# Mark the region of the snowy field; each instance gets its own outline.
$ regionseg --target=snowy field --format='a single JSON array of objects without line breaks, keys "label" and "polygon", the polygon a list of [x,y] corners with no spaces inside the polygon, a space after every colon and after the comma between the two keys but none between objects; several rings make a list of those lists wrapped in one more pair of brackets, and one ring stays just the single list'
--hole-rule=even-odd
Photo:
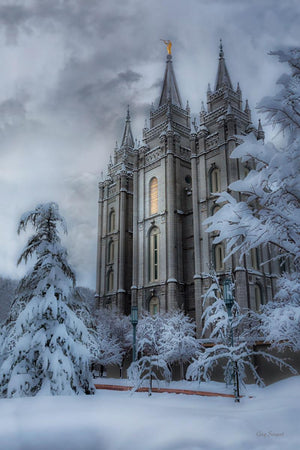
[{"label": "snowy field", "polygon": [[[280,450],[299,449],[300,439],[299,423],[300,409],[300,376],[279,382],[264,389],[251,387],[239,405],[229,398],[215,398],[169,394],[153,394],[151,398],[144,393],[135,393],[98,390],[96,396],[44,397],[9,399],[0,399],[0,450],[71,450],[166,449],[170,450],[209,449],[276,449]],[[216,390],[216,385],[212,386],[212,390]],[[249,398],[250,392],[255,398]]]}]

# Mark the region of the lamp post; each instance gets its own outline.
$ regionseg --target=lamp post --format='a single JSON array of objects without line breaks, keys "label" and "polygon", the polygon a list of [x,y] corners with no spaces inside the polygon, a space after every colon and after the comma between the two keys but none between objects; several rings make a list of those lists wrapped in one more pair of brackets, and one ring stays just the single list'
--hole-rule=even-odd
[{"label": "lamp post", "polygon": [[138,307],[136,306],[132,306],[131,309],[131,321],[133,328],[133,346],[132,357],[132,361],[135,362],[136,360],[136,328],[138,321]]},{"label": "lamp post", "polygon": [[[230,344],[232,348],[233,346],[233,338],[232,315],[232,307],[234,303],[234,299],[232,291],[232,283],[230,279],[226,279],[224,282],[223,287],[223,296],[224,300],[227,310],[230,326]],[[239,402],[240,400],[239,387],[239,383],[238,368],[237,363],[235,360],[234,367],[234,384],[235,402]]]}]

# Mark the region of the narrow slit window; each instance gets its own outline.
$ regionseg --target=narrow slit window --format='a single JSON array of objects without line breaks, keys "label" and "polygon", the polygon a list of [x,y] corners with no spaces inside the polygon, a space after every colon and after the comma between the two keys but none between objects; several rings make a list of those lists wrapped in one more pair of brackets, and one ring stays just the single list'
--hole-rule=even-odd
[{"label": "narrow slit window", "polygon": [[112,210],[109,215],[109,219],[108,228],[109,232],[111,232],[115,230],[115,225],[116,215],[114,210]]},{"label": "narrow slit window", "polygon": [[254,288],[255,298],[255,306],[257,311],[259,311],[262,304],[263,304],[262,291],[261,286],[259,284],[255,284]]},{"label": "narrow slit window", "polygon": [[217,244],[214,248],[215,269],[216,271],[220,271],[224,270],[224,261],[223,263],[224,257],[224,248],[223,244]]},{"label": "narrow slit window", "polygon": [[107,281],[107,288],[108,292],[112,292],[114,287],[114,274],[113,270],[111,270],[108,272]]},{"label": "narrow slit window", "polygon": [[252,248],[251,251],[251,264],[253,269],[255,270],[259,270],[259,265],[258,250],[256,248]]},{"label": "narrow slit window", "polygon": [[151,230],[149,238],[150,238],[149,247],[150,252],[149,257],[150,269],[149,273],[150,277],[150,281],[157,281],[159,278],[159,229],[156,227]]},{"label": "narrow slit window", "polygon": [[156,177],[155,177],[151,179],[150,184],[150,215],[156,214],[158,211],[158,181]]},{"label": "narrow slit window", "polygon": [[114,260],[114,242],[112,241],[109,242],[108,251],[108,263],[112,263]]},{"label": "narrow slit window", "polygon": [[210,176],[211,186],[211,192],[214,193],[220,192],[220,187],[221,189],[220,182],[220,171],[218,168],[214,168],[211,172]]}]

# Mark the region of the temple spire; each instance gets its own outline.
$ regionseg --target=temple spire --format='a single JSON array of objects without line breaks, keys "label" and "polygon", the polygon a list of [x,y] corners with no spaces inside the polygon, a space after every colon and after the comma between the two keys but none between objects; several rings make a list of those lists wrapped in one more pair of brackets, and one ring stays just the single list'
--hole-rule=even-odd
[{"label": "temple spire", "polygon": [[180,95],[176,80],[175,74],[173,69],[172,60],[172,54],[168,52],[166,62],[166,66],[162,90],[159,103],[159,107],[168,103],[168,100],[174,105],[178,106],[182,108],[182,104]]},{"label": "temple spire", "polygon": [[230,87],[232,90],[232,85],[228,71],[225,62],[222,40],[220,38],[219,55],[219,62],[217,75],[216,79],[215,90],[217,90],[223,87],[224,86]]},{"label": "temple spire", "polygon": [[127,111],[125,126],[122,141],[121,147],[129,147],[134,148],[134,141],[131,129],[129,105],[128,104]]}]

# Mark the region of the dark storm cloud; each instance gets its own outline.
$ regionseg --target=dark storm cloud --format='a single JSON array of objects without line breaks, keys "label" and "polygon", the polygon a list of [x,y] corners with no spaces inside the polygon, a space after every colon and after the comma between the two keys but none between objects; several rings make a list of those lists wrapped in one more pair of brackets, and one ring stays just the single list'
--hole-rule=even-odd
[{"label": "dark storm cloud", "polygon": [[24,31],[28,33],[30,32],[30,28],[28,27],[27,23],[31,16],[30,10],[21,5],[9,5],[8,4],[0,6],[0,23],[5,30],[6,40],[8,44],[16,44],[19,30],[20,28]]},{"label": "dark storm cloud", "polygon": [[7,2],[0,6],[0,22],[5,28],[6,33],[16,42],[20,32],[24,31],[31,32],[39,28],[43,28],[46,32],[56,32],[60,28],[67,32],[71,38],[75,34],[80,34],[82,38],[96,35],[100,38],[109,34],[114,33],[119,29],[121,22],[123,25],[130,24],[139,10],[139,6],[134,1],[126,0],[117,3],[113,0],[110,2],[103,0],[29,0],[24,3],[16,0],[14,4]]},{"label": "dark storm cloud", "polygon": [[142,77],[142,75],[138,73],[131,70],[127,70],[126,72],[122,72],[118,74],[117,79],[117,81],[125,82],[129,84],[139,81]]},{"label": "dark storm cloud", "polygon": [[94,83],[90,83],[85,85],[76,92],[79,101],[88,101],[89,98],[94,98],[95,96],[99,96],[105,92],[112,92],[112,90],[123,89],[125,84],[129,87],[134,83],[139,81],[142,77],[142,75],[138,73],[131,70],[126,70],[128,71],[120,73],[111,80],[107,82],[103,80],[99,80]]},{"label": "dark storm cloud", "polygon": [[172,39],[174,68],[183,103],[189,98],[192,110],[197,112],[206,96],[207,82],[214,82],[217,70],[219,37],[223,38],[226,60],[233,84],[240,80],[244,100],[247,96],[255,119],[254,105],[265,95],[271,95],[277,77],[284,69],[267,55],[268,51],[286,44],[299,42],[299,3],[295,0],[280,1],[272,0],[163,0],[142,1],[133,0],[0,0],[0,44],[2,67],[0,90],[0,179],[3,194],[0,198],[1,243],[0,248],[7,257],[0,257],[0,273],[14,274],[17,249],[15,230],[16,220],[24,210],[34,207],[37,201],[57,201],[68,223],[69,235],[67,242],[71,260],[81,281],[93,287],[95,270],[97,203],[97,182],[99,173],[105,169],[115,141],[122,136],[127,103],[130,107],[134,138],[139,138],[152,101],[157,101],[164,73],[165,48],[159,38]]}]

